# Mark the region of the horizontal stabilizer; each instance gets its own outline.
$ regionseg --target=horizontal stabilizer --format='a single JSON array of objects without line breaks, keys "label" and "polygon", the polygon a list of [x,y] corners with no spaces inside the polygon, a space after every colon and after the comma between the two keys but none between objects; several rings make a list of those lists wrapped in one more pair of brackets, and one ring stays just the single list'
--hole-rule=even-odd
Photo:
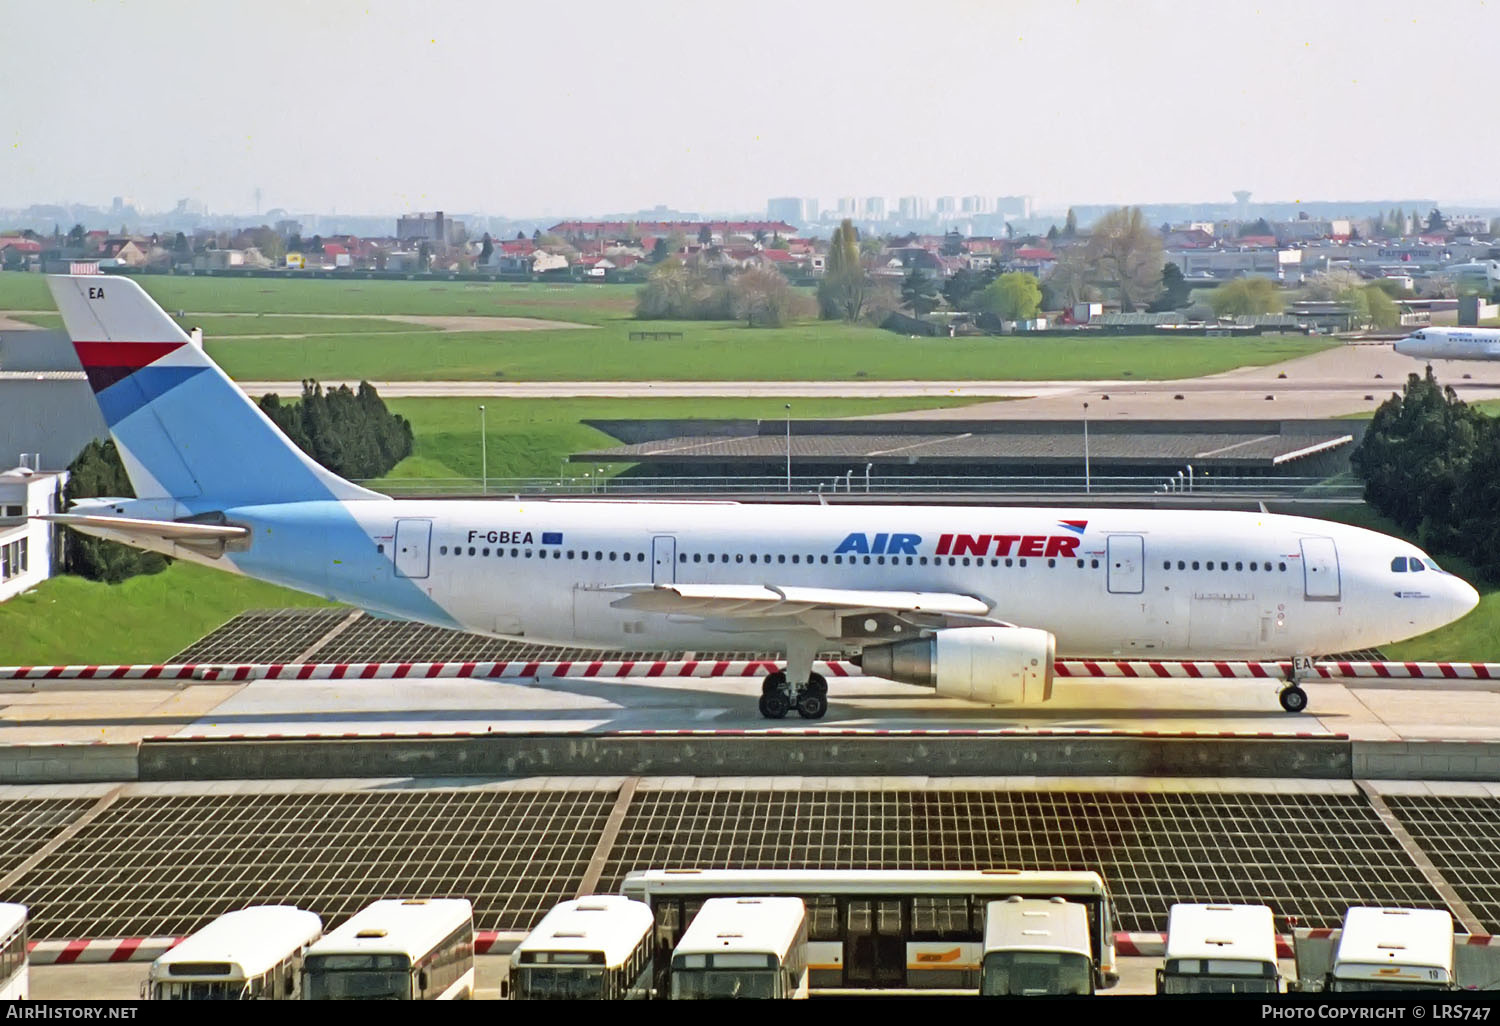
[{"label": "horizontal stabilizer", "polygon": [[59,513],[38,515],[32,518],[90,531],[106,530],[133,538],[162,540],[184,543],[226,542],[248,538],[250,529],[243,526],[155,520],[113,516]]},{"label": "horizontal stabilizer", "polygon": [[811,610],[858,610],[954,614],[981,617],[989,612],[990,606],[979,598],[958,594],[762,585],[702,584],[640,585],[622,585],[612,589],[630,592],[612,606],[646,611],[714,616],[758,616],[794,614]]}]

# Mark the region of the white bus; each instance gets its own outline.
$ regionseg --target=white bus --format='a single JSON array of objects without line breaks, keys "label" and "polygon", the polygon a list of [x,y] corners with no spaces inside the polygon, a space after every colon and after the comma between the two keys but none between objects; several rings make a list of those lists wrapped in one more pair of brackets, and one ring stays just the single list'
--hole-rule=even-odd
[{"label": "white bus", "polygon": [[1014,897],[988,903],[980,985],[981,996],[1091,995],[1095,991],[1087,908],[1059,897],[1044,899]]},{"label": "white bus", "polygon": [[1281,979],[1277,957],[1277,941],[1271,909],[1265,905],[1174,904],[1169,912],[1164,968],[1157,972],[1157,994],[1234,993],[1280,993]]},{"label": "white bus", "polygon": [[706,900],[673,951],[670,974],[671,999],[794,999],[807,997],[809,984],[807,962],[808,933],[805,906],[801,899],[788,897],[726,897]]},{"label": "white bus", "polygon": [[812,988],[910,988],[978,990],[987,903],[1012,896],[1048,898],[1058,896],[1087,908],[1096,987],[1105,988],[1116,983],[1111,901],[1102,878],[1095,872],[992,870],[767,870],[667,869],[631,872],[622,883],[621,893],[651,905],[655,920],[659,985],[668,956],[705,899],[724,896],[785,896],[802,898],[807,910]]},{"label": "white bus", "polygon": [[510,955],[509,993],[514,999],[642,999],[650,997],[653,980],[652,936],[654,920],[647,905],[618,895],[597,895],[560,903],[550,911]]},{"label": "white bus", "polygon": [[28,999],[28,959],[27,936],[28,908],[22,904],[0,903],[0,1001],[18,1001]]},{"label": "white bus", "polygon": [[1347,909],[1327,989],[1346,992],[1405,990],[1454,990],[1454,928],[1451,914],[1445,910],[1356,907]]},{"label": "white bus", "polygon": [[466,999],[472,997],[474,986],[474,932],[471,903],[465,899],[389,899],[372,903],[309,948],[304,959],[303,999]]},{"label": "white bus", "polygon": [[141,996],[149,1000],[179,1000],[296,999],[304,950],[321,936],[322,924],[317,914],[290,906],[257,906],[223,914],[152,962]]}]

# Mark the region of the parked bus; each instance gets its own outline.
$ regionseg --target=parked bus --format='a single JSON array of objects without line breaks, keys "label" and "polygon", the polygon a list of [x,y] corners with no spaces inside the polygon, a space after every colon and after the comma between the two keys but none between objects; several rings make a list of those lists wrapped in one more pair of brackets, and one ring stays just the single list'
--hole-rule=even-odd
[{"label": "parked bus", "polygon": [[1174,904],[1169,912],[1164,968],[1157,972],[1157,994],[1234,993],[1278,993],[1282,990],[1277,954],[1277,941],[1271,909],[1265,905]]},{"label": "parked bus", "polygon": [[466,999],[472,997],[474,986],[474,933],[471,903],[465,899],[377,900],[311,946],[304,957],[303,997],[307,999]]},{"label": "parked bus", "polygon": [[1059,897],[1044,899],[1014,897],[988,903],[979,993],[983,996],[1091,995],[1095,990],[1087,908]]},{"label": "parked bus", "polygon": [[27,1000],[29,984],[27,936],[28,909],[23,904],[0,903],[0,1001]]},{"label": "parked bus", "polygon": [[321,936],[322,923],[317,914],[290,906],[259,906],[226,913],[191,935],[154,961],[141,990],[144,1000],[179,1000],[296,999],[304,950]]},{"label": "parked bus", "polygon": [[1326,990],[1353,992],[1404,990],[1454,990],[1454,928],[1451,914],[1445,910],[1356,907],[1347,909]]},{"label": "parked bus", "polygon": [[653,978],[652,939],[653,918],[648,905],[617,895],[599,895],[563,902],[552,909],[510,955],[509,996],[516,999],[642,999],[650,997]]},{"label": "parked bus", "polygon": [[674,999],[792,999],[807,997],[809,984],[807,962],[808,933],[805,905],[799,898],[783,897],[712,898],[704,902],[674,950],[671,961],[670,996]]},{"label": "parked bus", "polygon": [[770,870],[670,869],[631,872],[622,884],[622,894],[650,904],[655,918],[655,955],[660,986],[667,958],[705,900],[725,896],[784,896],[801,898],[806,905],[809,935],[809,963],[812,988],[940,988],[978,990],[987,903],[1012,896],[1049,898],[1056,896],[1083,905],[1088,912],[1090,947],[1097,988],[1113,986],[1117,980],[1114,957],[1112,904],[1101,876],[1092,872],[1045,872],[1008,870]]}]

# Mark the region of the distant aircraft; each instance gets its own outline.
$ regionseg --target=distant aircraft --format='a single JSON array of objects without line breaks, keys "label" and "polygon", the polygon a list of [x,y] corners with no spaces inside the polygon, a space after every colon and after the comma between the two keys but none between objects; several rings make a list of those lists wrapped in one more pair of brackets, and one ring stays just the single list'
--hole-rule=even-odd
[{"label": "distant aircraft", "polygon": [[1420,359],[1473,360],[1500,360],[1500,329],[1465,327],[1425,327],[1394,343],[1396,353]]},{"label": "distant aircraft", "polygon": [[[1465,615],[1477,604],[1477,592],[1409,543],[1356,527],[1264,512],[710,502],[558,500],[491,501],[395,500],[343,480],[305,456],[131,279],[105,276],[53,276],[48,281],[138,497],[88,500],[47,518],[85,532],[345,602],[379,614],[493,636],[572,646],[787,653],[786,668],[764,678],[759,710],[767,717],[821,718],[827,710],[827,681],[812,670],[817,652],[841,649],[875,676],[932,687],[942,695],[995,704],[1039,702],[1049,697],[1055,656],[1292,658],[1371,647],[1425,633]],[[1307,694],[1291,679],[1279,693],[1288,712],[1305,709]]]}]

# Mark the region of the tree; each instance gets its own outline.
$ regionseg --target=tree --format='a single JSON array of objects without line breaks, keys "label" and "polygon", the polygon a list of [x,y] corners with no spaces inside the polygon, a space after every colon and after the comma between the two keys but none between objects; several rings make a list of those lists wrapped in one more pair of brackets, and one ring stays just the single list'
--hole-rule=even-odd
[{"label": "tree", "polygon": [[482,235],[482,243],[479,261],[482,264],[489,264],[494,248],[490,234],[487,232]]},{"label": "tree", "polygon": [[1209,301],[1216,317],[1252,316],[1279,313],[1284,309],[1283,299],[1276,287],[1269,279],[1261,277],[1243,277],[1220,286],[1211,293]]},{"label": "tree", "polygon": [[1055,243],[1059,236],[1059,231],[1056,225],[1052,224],[1047,232],[1046,237],[1049,243]]},{"label": "tree", "polygon": [[1070,308],[1080,302],[1098,298],[1098,293],[1091,283],[1091,267],[1085,251],[1078,246],[1063,251],[1049,273],[1044,283],[1047,309]]},{"label": "tree", "polygon": [[372,385],[362,381],[356,392],[343,385],[326,391],[315,381],[305,380],[299,400],[285,404],[274,392],[261,397],[259,408],[308,456],[337,475],[352,479],[380,478],[412,452],[413,436],[409,421],[389,411]]},{"label": "tree", "polygon": [[[171,561],[159,553],[143,551],[123,544],[68,531],[64,562],[67,571],[89,579],[113,584],[139,574],[153,574],[163,571]],[[64,493],[70,503],[79,499],[100,497],[133,498],[135,494],[113,440],[89,442],[69,466],[69,478]]]},{"label": "tree", "polygon": [[705,223],[700,228],[697,235],[698,242],[702,245],[706,246],[712,244],[712,231],[709,225]]},{"label": "tree", "polygon": [[994,315],[1004,321],[1019,321],[1033,319],[1041,309],[1042,294],[1038,281],[1033,275],[1023,272],[1004,273],[978,294],[976,305],[980,310]]},{"label": "tree", "polygon": [[841,319],[852,322],[859,319],[870,293],[869,280],[861,263],[858,234],[850,219],[845,219],[835,231],[828,250],[824,277],[817,290],[817,298],[821,316],[825,319]]},{"label": "tree", "polygon": [[670,251],[668,247],[666,237],[659,236],[655,238],[650,256],[648,258],[650,263],[659,264],[668,258]]},{"label": "tree", "polygon": [[941,255],[952,257],[960,255],[963,251],[964,240],[962,235],[957,230],[949,230],[945,235],[940,249]]},{"label": "tree", "polygon": [[1272,236],[1275,232],[1263,216],[1252,223],[1242,225],[1238,231],[1237,236],[1242,238],[1252,236]]},{"label": "tree", "polygon": [[1159,292],[1163,262],[1161,239],[1147,223],[1140,207],[1118,209],[1107,214],[1093,226],[1087,249],[1094,277],[1098,280],[1112,282],[1118,288],[1122,311],[1129,312]]},{"label": "tree", "polygon": [[933,311],[939,303],[939,288],[934,276],[917,268],[913,267],[903,280],[901,288],[902,306],[911,310],[916,317],[920,319]]},{"label": "tree", "polygon": [[957,310],[964,309],[973,294],[981,289],[984,283],[978,274],[967,268],[962,268],[944,282],[941,291],[944,299],[951,308]]},{"label": "tree", "polygon": [[516,235],[515,241],[524,241],[526,238],[524,231],[518,231]]},{"label": "tree", "polygon": [[1173,262],[1167,262],[1163,267],[1162,282],[1163,291],[1147,309],[1152,312],[1166,312],[1182,309],[1191,303],[1191,287],[1177,264]]},{"label": "tree", "polygon": [[1399,309],[1391,294],[1377,284],[1372,284],[1364,287],[1361,291],[1365,299],[1370,324],[1379,329],[1391,329],[1400,325]]},{"label": "tree", "polygon": [[729,281],[730,304],[733,315],[738,319],[743,319],[749,327],[780,327],[791,318],[798,297],[782,274],[774,268],[750,268],[737,274]]},{"label": "tree", "polygon": [[1074,238],[1077,234],[1077,219],[1074,210],[1070,207],[1067,212],[1064,226],[1062,234],[1068,238]]},{"label": "tree", "polygon": [[1439,209],[1435,207],[1428,215],[1426,228],[1430,232],[1440,232],[1447,230],[1447,221]]},{"label": "tree", "polygon": [[419,270],[425,272],[430,270],[432,257],[432,248],[429,242],[424,240],[419,244],[418,255]]},{"label": "tree", "polygon": [[83,225],[79,224],[75,224],[68,233],[67,238],[68,244],[72,246],[81,246],[85,239],[87,233]]}]

